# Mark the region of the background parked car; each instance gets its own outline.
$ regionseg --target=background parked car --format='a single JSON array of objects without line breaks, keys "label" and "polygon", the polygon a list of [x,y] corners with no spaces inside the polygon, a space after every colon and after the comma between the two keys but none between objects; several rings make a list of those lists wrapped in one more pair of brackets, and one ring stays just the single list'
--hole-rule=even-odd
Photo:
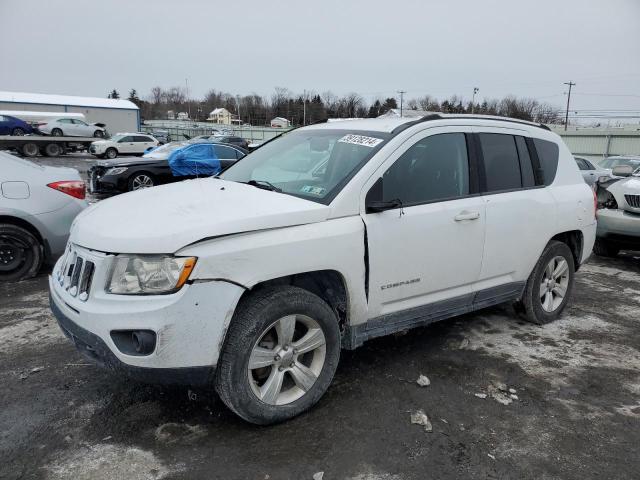
[{"label": "background parked car", "polygon": [[97,137],[101,138],[106,136],[105,124],[97,123],[89,124],[80,119],[72,118],[59,117],[53,119],[41,122],[36,124],[37,130],[44,134],[55,136],[70,136]]},{"label": "background parked car", "polygon": [[191,158],[206,162],[207,155],[211,160],[215,159],[219,161],[220,171],[225,169],[247,154],[245,150],[229,145],[183,141],[164,145],[156,148],[139,159],[127,159],[104,161],[99,161],[89,169],[90,191],[94,193],[108,195],[126,192],[201,176],[209,176],[216,173],[195,173],[187,175],[174,175],[169,162],[170,158],[179,154],[184,155],[182,159],[186,162]]},{"label": "background parked car", "polygon": [[3,166],[0,170],[0,281],[11,281],[29,278],[37,274],[43,262],[51,262],[64,252],[71,225],[74,219],[87,205],[85,199],[85,185],[76,169],[42,166],[0,151],[0,162]]},{"label": "background parked car", "polygon": [[584,179],[587,184],[592,185],[602,176],[609,176],[612,170],[603,168],[596,164],[595,164],[588,160],[580,157],[574,157],[580,171]]},{"label": "background parked car", "polygon": [[107,158],[111,159],[115,158],[119,155],[142,155],[150,148],[156,147],[159,143],[157,139],[148,134],[132,133],[119,133],[108,139],[99,140],[92,143],[89,149],[90,153],[101,158]]},{"label": "background parked car", "polygon": [[34,133],[33,128],[26,122],[18,118],[12,116],[6,115],[0,115],[0,135],[8,135],[19,136]]},{"label": "background parked car", "polygon": [[163,144],[170,143],[171,141],[171,137],[170,133],[166,130],[155,130],[151,132],[151,135],[158,140],[159,144]]},{"label": "background parked car", "polygon": [[599,162],[599,166],[606,169],[612,169],[618,166],[625,165],[631,166],[634,170],[640,168],[640,156],[625,155],[623,156],[611,156],[604,159]]},{"label": "background parked car", "polygon": [[600,256],[615,257],[621,249],[640,250],[640,174],[633,174],[634,165],[619,165],[614,168],[610,179],[596,182],[596,191],[598,206],[598,213],[597,236],[593,252]]},{"label": "background parked car", "polygon": [[249,146],[247,141],[241,137],[230,135],[224,135],[214,134],[212,135],[202,135],[194,138],[197,139],[206,140],[218,143],[227,143],[241,148],[245,150],[249,150]]}]

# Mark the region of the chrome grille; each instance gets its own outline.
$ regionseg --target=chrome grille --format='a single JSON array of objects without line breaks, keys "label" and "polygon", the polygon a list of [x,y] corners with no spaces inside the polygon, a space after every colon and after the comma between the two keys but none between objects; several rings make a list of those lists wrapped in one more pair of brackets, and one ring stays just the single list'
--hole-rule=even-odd
[{"label": "chrome grille", "polygon": [[640,208],[640,195],[625,195],[625,199],[626,201],[631,207],[636,208]]},{"label": "chrome grille", "polygon": [[95,269],[94,263],[81,257],[74,251],[69,249],[63,261],[61,269],[57,272],[57,279],[60,285],[74,297],[78,296],[81,301],[86,301],[91,288],[92,280]]}]

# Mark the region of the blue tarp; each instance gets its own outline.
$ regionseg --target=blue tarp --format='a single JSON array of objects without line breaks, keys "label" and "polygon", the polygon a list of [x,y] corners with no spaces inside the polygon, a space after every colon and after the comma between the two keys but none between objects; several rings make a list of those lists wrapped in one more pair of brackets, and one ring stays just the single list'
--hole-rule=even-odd
[{"label": "blue tarp", "polygon": [[195,144],[180,148],[171,153],[168,160],[171,171],[174,176],[210,176],[218,174],[221,170],[221,166],[220,161],[216,155],[214,146],[210,144]]}]

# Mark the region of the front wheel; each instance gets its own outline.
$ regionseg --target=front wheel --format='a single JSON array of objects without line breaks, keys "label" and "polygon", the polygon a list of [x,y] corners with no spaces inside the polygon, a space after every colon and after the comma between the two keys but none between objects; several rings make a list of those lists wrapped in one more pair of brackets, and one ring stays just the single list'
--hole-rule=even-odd
[{"label": "front wheel", "polygon": [[154,177],[150,174],[145,172],[140,172],[133,175],[129,178],[128,185],[128,190],[133,191],[141,189],[153,187],[155,185],[155,181]]},{"label": "front wheel", "polygon": [[25,130],[19,127],[17,127],[13,129],[11,135],[16,136],[24,136],[25,134]]},{"label": "front wheel", "polygon": [[566,244],[558,241],[551,241],[545,248],[539,260],[533,270],[527,282],[523,296],[522,301],[526,318],[530,322],[542,325],[556,320],[565,308],[573,288],[575,272],[575,264],[572,252]]},{"label": "front wheel", "polygon": [[103,138],[104,136],[104,131],[100,130],[96,130],[93,135],[93,137],[98,138]]},{"label": "front wheel", "polygon": [[108,148],[104,154],[106,158],[110,159],[114,159],[117,157],[118,153],[116,149],[114,148]]},{"label": "front wheel", "polygon": [[51,135],[54,136],[63,136],[63,134],[62,130],[58,128],[54,128],[51,132]]},{"label": "front wheel", "polygon": [[280,286],[257,291],[240,303],[231,322],[218,364],[215,386],[220,397],[229,408],[248,422],[264,425],[280,422],[291,418],[311,408],[325,393],[334,376],[340,356],[340,334],[336,316],[327,303],[309,291],[290,286]]}]

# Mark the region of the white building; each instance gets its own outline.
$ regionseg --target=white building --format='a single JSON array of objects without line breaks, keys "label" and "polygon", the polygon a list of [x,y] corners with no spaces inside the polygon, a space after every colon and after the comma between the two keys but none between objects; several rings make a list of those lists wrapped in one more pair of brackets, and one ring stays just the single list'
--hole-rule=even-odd
[{"label": "white building", "polygon": [[183,121],[187,121],[189,120],[189,116],[187,112],[178,112],[177,116],[177,120]]},{"label": "white building", "polygon": [[271,127],[276,128],[287,128],[291,127],[291,123],[288,119],[281,117],[275,117],[275,118],[271,120],[270,125]]},{"label": "white building", "polygon": [[206,120],[217,124],[231,125],[233,123],[238,123],[236,114],[235,116],[225,108],[216,108],[211,112]]},{"label": "white building", "polygon": [[0,91],[0,110],[18,112],[52,112],[63,116],[69,113],[83,114],[87,121],[91,123],[99,122],[105,124],[109,132],[114,133],[140,130],[140,113],[138,107],[133,103],[127,100],[117,99],[110,99],[95,97],[83,97],[45,94]]}]

